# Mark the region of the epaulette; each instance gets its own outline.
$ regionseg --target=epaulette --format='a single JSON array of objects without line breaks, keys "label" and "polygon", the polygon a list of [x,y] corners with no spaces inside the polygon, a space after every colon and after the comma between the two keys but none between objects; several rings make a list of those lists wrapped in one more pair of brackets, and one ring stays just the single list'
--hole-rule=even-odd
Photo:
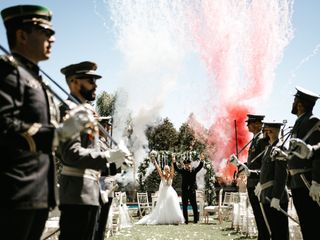
[{"label": "epaulette", "polygon": [[0,74],[1,78],[5,77],[6,76],[11,73],[12,73],[12,71],[18,68],[18,64],[16,60],[15,60],[13,56],[9,55],[1,55],[0,58]]},{"label": "epaulette", "polygon": [[12,55],[1,55],[0,58],[0,63],[3,64],[3,63],[8,64],[15,68],[19,67],[18,66],[18,63],[17,62]]},{"label": "epaulette", "polygon": [[319,120],[320,119],[316,116],[314,115],[311,115],[310,118],[311,119]]}]

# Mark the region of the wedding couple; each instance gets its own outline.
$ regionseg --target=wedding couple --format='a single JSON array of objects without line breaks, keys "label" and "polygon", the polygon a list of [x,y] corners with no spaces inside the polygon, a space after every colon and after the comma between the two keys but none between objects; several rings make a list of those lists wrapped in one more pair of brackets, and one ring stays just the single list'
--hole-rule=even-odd
[{"label": "wedding couple", "polygon": [[[189,160],[184,161],[184,168],[182,169],[178,168],[174,155],[172,155],[172,164],[171,169],[167,164],[162,171],[160,167],[155,159],[155,155],[151,153],[151,159],[155,166],[161,179],[158,194],[158,198],[157,203],[155,207],[151,212],[151,213],[145,216],[136,223],[139,224],[177,224],[184,223],[188,224],[188,204],[189,200],[193,209],[194,219],[194,223],[197,223],[199,219],[199,215],[196,200],[196,174],[200,171],[203,166],[204,155],[202,153],[200,156],[200,164],[196,168],[192,168],[191,161]],[[176,171],[182,175],[182,194],[183,214],[182,214],[177,193],[172,187],[172,183],[174,175],[174,171]]]}]

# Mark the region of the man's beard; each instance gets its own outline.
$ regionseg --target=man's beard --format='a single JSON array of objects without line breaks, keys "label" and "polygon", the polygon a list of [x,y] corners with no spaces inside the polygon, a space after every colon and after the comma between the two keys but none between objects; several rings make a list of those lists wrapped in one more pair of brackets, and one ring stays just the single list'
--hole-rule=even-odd
[{"label": "man's beard", "polygon": [[94,101],[95,99],[95,89],[89,90],[86,89],[82,86],[81,85],[80,92],[81,96],[87,100],[88,101]]},{"label": "man's beard", "polygon": [[296,115],[298,111],[297,109],[297,105],[295,104],[293,104],[292,107],[291,113]]}]

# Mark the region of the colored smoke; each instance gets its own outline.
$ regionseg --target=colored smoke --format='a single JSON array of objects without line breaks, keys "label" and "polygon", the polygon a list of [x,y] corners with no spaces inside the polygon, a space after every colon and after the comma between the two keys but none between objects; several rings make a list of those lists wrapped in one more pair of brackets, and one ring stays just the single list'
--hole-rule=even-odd
[{"label": "colored smoke", "polygon": [[[173,104],[168,96],[174,88],[185,89],[185,85],[176,87],[184,70],[186,58],[193,54],[198,54],[199,59],[204,63],[209,81],[205,88],[210,99],[201,106],[196,107],[205,115],[211,115],[212,123],[206,131],[195,119],[189,122],[196,132],[198,137],[206,138],[209,155],[212,160],[216,171],[232,175],[235,169],[227,165],[227,160],[231,154],[236,152],[235,121],[237,126],[238,150],[249,141],[250,136],[244,123],[247,113],[259,113],[259,106],[271,91],[274,78],[274,72],[282,57],[283,51],[293,36],[292,32],[291,19],[293,0],[203,0],[199,1],[185,0],[166,0],[160,1],[134,0],[124,1],[107,1],[116,36],[117,45],[122,54],[124,63],[121,79],[123,83],[123,95],[119,95],[116,118],[123,122],[131,117],[135,121],[134,134],[140,137],[140,143],[134,147],[140,150],[147,140],[142,137],[146,127],[159,117],[165,104]],[[140,152],[137,160],[141,162],[145,154]],[[247,153],[243,151],[240,156],[243,161]],[[199,92],[199,99],[204,94]]]},{"label": "colored smoke", "polygon": [[[225,158],[229,158],[232,153],[236,153],[235,120],[237,128],[238,147],[243,147],[249,140],[250,136],[244,122],[247,113],[259,113],[258,105],[263,103],[263,99],[268,96],[272,87],[275,69],[282,57],[283,51],[293,36],[292,31],[291,19],[292,1],[271,0],[233,1],[217,1],[203,0],[196,7],[197,11],[191,12],[192,26],[191,27],[195,41],[195,45],[202,59],[206,65],[212,88],[213,107],[216,117],[209,129],[208,142],[216,146],[208,151],[216,170],[230,176],[235,171],[234,167],[227,164],[221,164]],[[246,156],[245,150],[240,156],[243,160]]]}]

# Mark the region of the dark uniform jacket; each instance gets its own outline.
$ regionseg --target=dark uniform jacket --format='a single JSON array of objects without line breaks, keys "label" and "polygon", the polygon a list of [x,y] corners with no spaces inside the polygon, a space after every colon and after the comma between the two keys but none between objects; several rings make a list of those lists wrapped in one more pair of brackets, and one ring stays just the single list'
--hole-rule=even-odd
[{"label": "dark uniform jacket", "polygon": [[[52,153],[52,148],[55,128],[53,124],[56,124],[58,119],[58,112],[53,103],[52,96],[44,89],[39,72],[39,67],[21,56],[14,54],[14,59],[7,56],[1,57],[0,62],[0,150],[1,154],[0,175],[0,187],[1,191],[0,206],[21,209],[33,209],[53,207],[56,205],[56,193],[55,166]],[[36,127],[34,123],[42,124],[40,128]]]},{"label": "dark uniform jacket", "polygon": [[268,197],[270,201],[273,198],[281,199],[280,200],[281,203],[288,202],[288,194],[286,186],[287,180],[287,165],[286,161],[277,160],[273,160],[270,155],[273,146],[281,146],[281,142],[277,141],[276,142],[268,146],[263,156],[261,169],[260,174],[260,183],[262,187],[260,198],[261,202],[266,204],[270,202],[265,198]]},{"label": "dark uniform jacket", "polygon": [[[312,179],[320,184],[320,151],[316,151],[314,155],[309,159],[301,159],[296,156],[292,156],[288,161],[288,167],[290,172],[290,185],[292,189],[302,187],[306,187],[301,178],[299,174],[292,174],[293,171],[296,171],[296,169],[304,169],[305,172],[303,173],[309,182],[310,183]],[[311,135],[310,129],[311,129],[319,122],[318,118],[312,115],[312,112],[308,112],[301,116],[297,119],[292,130],[292,138],[298,138],[304,140],[307,144],[314,145],[320,142],[320,134],[319,130],[313,131]],[[306,139],[304,138],[309,135]]]},{"label": "dark uniform jacket", "polygon": [[182,175],[182,191],[194,191],[197,189],[196,178],[197,173],[200,171],[203,166],[203,161],[200,161],[199,165],[195,168],[194,168],[190,171],[183,169],[178,168],[178,167],[175,161],[174,163],[174,167],[175,171],[176,171]]},{"label": "dark uniform jacket", "polygon": [[[247,162],[247,165],[250,170],[255,170],[259,171],[260,170],[262,161],[263,153],[262,153],[269,144],[267,139],[263,137],[263,135],[261,131],[254,136],[251,144],[249,150]],[[247,180],[247,188],[253,188],[255,187],[259,180],[259,174],[257,173],[251,173]],[[259,158],[257,156],[260,154]]]},{"label": "dark uniform jacket", "polygon": [[[83,133],[79,137],[60,144],[59,151],[63,165],[63,167],[60,179],[60,187],[59,191],[60,195],[60,204],[85,205],[99,206],[100,190],[99,184],[100,170],[106,171],[107,158],[103,150],[108,148],[105,146],[101,147],[102,141],[97,142],[96,146],[94,140],[90,135]],[[70,100],[66,100],[71,109],[77,105],[72,104]],[[66,109],[61,106],[61,117],[65,114]],[[71,171],[63,171],[68,168]]]}]

